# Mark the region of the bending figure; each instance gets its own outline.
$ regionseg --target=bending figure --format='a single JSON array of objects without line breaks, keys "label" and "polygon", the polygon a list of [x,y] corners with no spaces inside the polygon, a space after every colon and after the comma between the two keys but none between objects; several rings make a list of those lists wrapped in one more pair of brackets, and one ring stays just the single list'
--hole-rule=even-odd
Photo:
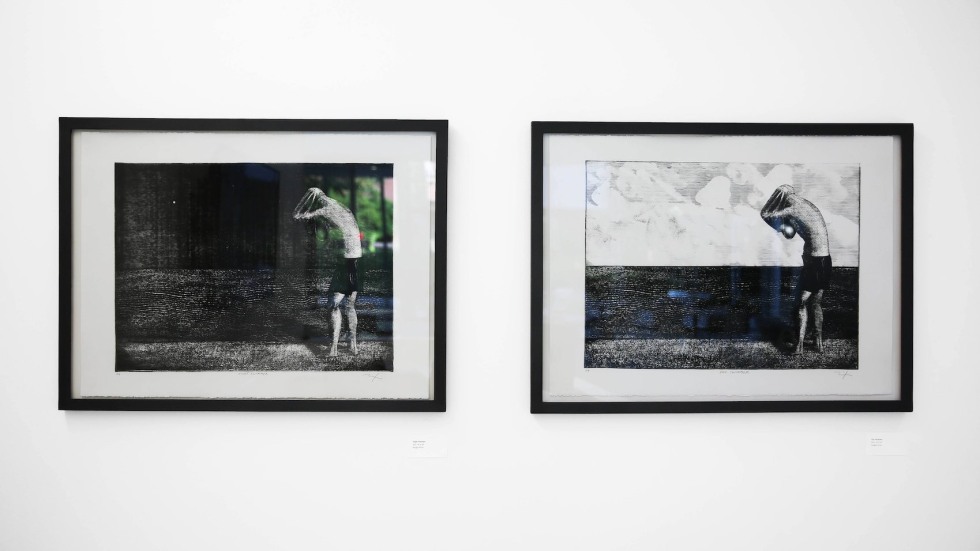
[{"label": "bending figure", "polygon": [[301,220],[316,219],[332,224],[341,230],[344,243],[344,263],[347,270],[335,269],[330,285],[331,298],[330,309],[332,332],[332,344],[328,355],[336,356],[342,321],[341,306],[343,302],[348,323],[351,354],[358,354],[356,333],[357,329],[357,316],[355,305],[361,283],[358,277],[357,262],[362,255],[359,227],[352,212],[337,201],[326,196],[322,190],[314,187],[308,190],[293,211],[294,219]]},{"label": "bending figure", "polygon": [[773,193],[761,210],[761,216],[765,222],[789,240],[798,234],[804,241],[803,258],[803,266],[799,282],[799,298],[798,311],[799,335],[794,354],[801,354],[808,318],[808,307],[812,309],[816,347],[818,352],[823,352],[822,328],[823,324],[822,296],[831,279],[832,266],[827,226],[821,213],[815,205],[797,194],[794,188],[788,185],[781,185]]}]

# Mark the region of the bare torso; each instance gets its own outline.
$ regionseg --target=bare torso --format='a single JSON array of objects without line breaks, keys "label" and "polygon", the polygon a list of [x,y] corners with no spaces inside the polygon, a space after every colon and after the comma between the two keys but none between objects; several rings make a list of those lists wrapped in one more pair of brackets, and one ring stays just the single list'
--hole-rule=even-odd
[{"label": "bare torso", "polygon": [[794,193],[781,193],[778,189],[764,208],[762,214],[763,219],[776,230],[780,231],[782,225],[790,225],[804,241],[803,255],[818,257],[830,255],[830,249],[828,231],[825,221],[820,211],[813,203]]},{"label": "bare torso", "polygon": [[790,199],[791,204],[785,217],[804,241],[804,247],[803,254],[811,256],[829,256],[830,252],[828,232],[824,219],[820,211],[809,201],[794,194]]},{"label": "bare torso", "polygon": [[360,238],[360,231],[355,218],[352,212],[335,200],[328,197],[318,188],[310,188],[294,210],[294,218],[299,219],[322,218],[339,228],[343,236],[345,250],[344,254],[345,258],[360,258],[362,254]]}]

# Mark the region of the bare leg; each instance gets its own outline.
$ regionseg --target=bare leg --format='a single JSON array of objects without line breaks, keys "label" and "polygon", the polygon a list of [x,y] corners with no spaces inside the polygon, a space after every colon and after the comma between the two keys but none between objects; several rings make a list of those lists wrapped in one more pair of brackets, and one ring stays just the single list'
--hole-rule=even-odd
[{"label": "bare leg", "polygon": [[823,351],[822,331],[823,317],[821,302],[823,290],[819,290],[814,294],[812,308],[813,308],[814,326],[815,339],[817,351],[822,353]]},{"label": "bare leg", "polygon": [[358,322],[355,304],[358,292],[354,291],[348,296],[346,307],[349,331],[349,339],[351,351],[353,355],[357,355],[358,351],[357,340],[356,336],[357,332],[357,322]]},{"label": "bare leg", "polygon": [[796,348],[793,354],[801,354],[802,352],[804,338],[806,330],[807,320],[807,310],[808,304],[811,294],[809,291],[802,291],[800,298],[798,313],[799,331],[799,336]]},{"label": "bare leg", "polygon": [[342,318],[340,306],[344,296],[342,293],[333,293],[331,305],[332,340],[332,344],[328,355],[332,357],[337,356],[337,347],[341,328]]}]

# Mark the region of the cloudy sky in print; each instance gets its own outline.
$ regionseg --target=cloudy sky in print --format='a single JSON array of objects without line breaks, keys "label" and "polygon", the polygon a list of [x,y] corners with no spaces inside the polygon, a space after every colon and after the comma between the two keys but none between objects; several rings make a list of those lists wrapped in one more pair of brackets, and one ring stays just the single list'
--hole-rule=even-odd
[{"label": "cloudy sky in print", "polygon": [[759,215],[762,206],[778,186],[788,184],[819,208],[827,224],[834,266],[858,266],[860,168],[858,164],[799,164],[588,161],[586,165],[586,261],[588,265],[637,266],[800,266],[803,244],[800,236],[787,240],[768,226]]}]

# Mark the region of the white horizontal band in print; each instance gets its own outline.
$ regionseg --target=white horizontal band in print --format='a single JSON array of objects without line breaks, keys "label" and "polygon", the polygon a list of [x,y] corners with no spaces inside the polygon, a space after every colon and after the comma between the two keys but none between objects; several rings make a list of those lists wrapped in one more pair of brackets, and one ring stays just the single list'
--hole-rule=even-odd
[{"label": "white horizontal band in print", "polygon": [[801,196],[815,204],[823,215],[830,235],[831,253],[836,266],[857,266],[859,255],[859,224],[860,168],[859,164],[792,164],[701,162],[625,162],[591,161],[586,163],[586,263],[593,266],[800,266],[803,244],[800,239],[784,240],[760,220],[759,211],[773,191],[781,185],[793,186]]}]

